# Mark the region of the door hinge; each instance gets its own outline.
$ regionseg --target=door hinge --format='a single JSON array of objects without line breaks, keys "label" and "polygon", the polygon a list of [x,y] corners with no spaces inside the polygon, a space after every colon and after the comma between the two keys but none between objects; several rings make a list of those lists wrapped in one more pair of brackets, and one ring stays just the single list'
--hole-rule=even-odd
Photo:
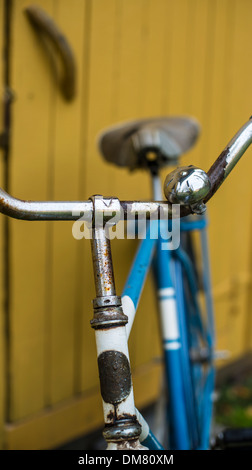
[{"label": "door hinge", "polygon": [[0,149],[4,149],[4,150],[8,149],[9,143],[9,132],[6,131],[2,131],[4,132],[0,133]]}]

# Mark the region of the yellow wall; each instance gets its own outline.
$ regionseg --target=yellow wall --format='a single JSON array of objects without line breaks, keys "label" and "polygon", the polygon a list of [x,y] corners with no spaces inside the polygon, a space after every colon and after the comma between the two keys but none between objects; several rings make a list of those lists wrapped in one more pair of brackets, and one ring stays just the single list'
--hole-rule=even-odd
[{"label": "yellow wall", "polygon": [[[193,163],[207,170],[232,136],[252,113],[251,4],[249,0],[68,0],[43,0],[37,1],[54,19],[71,43],[77,61],[77,95],[73,102],[67,103],[60,94],[50,61],[43,45],[24,14],[24,7],[31,3],[26,0],[12,0],[10,65],[11,69],[11,85],[15,98],[12,107],[10,179],[11,194],[22,199],[86,199],[93,194],[114,195],[122,199],[148,198],[150,193],[148,177],[143,173],[130,174],[125,170],[119,170],[103,162],[96,149],[96,136],[103,128],[118,121],[147,116],[188,114],[197,118],[203,127],[197,147],[182,159],[185,164]],[[100,404],[93,332],[89,325],[92,314],[91,303],[94,293],[89,242],[73,240],[70,223],[27,222],[11,220],[11,290],[9,318],[10,333],[7,347],[5,343],[3,313],[0,322],[0,351],[9,351],[9,369],[4,371],[4,361],[0,358],[0,377],[8,378],[9,399],[3,396],[8,386],[0,388],[0,446],[7,448],[46,448],[58,445],[99,425],[102,418]],[[248,350],[251,344],[249,308],[251,280],[251,191],[250,176],[252,172],[251,149],[209,205],[212,272],[217,323],[218,347],[232,350],[234,358]],[[130,351],[135,380],[136,400],[139,406],[150,401],[156,394],[159,384],[159,369],[155,360],[160,354],[154,296],[149,278],[130,341]],[[118,294],[121,290],[135,247],[135,241],[115,241],[113,248]],[[3,1],[0,1],[0,15],[3,15]]]}]

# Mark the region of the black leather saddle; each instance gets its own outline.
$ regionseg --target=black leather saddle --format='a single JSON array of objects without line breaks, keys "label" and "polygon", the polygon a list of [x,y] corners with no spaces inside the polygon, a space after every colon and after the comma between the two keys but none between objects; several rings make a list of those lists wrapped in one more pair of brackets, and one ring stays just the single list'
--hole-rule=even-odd
[{"label": "black leather saddle", "polygon": [[100,152],[107,161],[115,164],[121,167],[127,167],[132,170],[139,168],[147,168],[154,162],[158,168],[170,165],[177,165],[179,157],[190,149],[195,143],[200,131],[200,127],[197,121],[190,117],[177,116],[173,117],[159,117],[136,120],[123,123],[106,129],[100,134],[98,142]]}]

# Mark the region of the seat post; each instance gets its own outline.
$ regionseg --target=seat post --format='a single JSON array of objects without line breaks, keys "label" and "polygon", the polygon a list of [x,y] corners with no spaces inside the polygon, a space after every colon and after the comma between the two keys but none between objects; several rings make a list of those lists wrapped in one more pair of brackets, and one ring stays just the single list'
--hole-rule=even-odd
[{"label": "seat post", "polygon": [[152,197],[154,201],[161,201],[163,200],[162,187],[160,175],[158,171],[156,172],[151,172],[152,191]]}]

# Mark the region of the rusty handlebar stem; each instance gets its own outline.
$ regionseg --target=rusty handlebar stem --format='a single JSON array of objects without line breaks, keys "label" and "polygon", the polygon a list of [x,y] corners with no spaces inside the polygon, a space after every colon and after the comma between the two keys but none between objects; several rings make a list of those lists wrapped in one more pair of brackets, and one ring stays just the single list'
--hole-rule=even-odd
[{"label": "rusty handlebar stem", "polygon": [[[93,219],[95,213],[94,206],[94,197],[87,201],[32,201],[17,199],[13,197],[0,188],[0,212],[10,217],[25,220],[60,220],[71,221],[78,220],[81,216],[83,220],[89,221]],[[231,140],[216,160],[207,173],[211,184],[209,192],[202,202],[207,203],[224,181],[251,143],[252,141],[252,116],[241,128]],[[185,206],[180,206],[180,212],[174,213],[171,203],[162,201],[158,202],[130,201],[120,201],[116,198],[102,198],[100,195],[100,206],[98,206],[98,210],[102,211],[105,219],[109,220],[113,215],[115,211],[121,211],[121,213],[129,215],[133,214],[142,215],[148,218],[156,216],[159,218],[183,217],[194,212],[191,207]]]}]

